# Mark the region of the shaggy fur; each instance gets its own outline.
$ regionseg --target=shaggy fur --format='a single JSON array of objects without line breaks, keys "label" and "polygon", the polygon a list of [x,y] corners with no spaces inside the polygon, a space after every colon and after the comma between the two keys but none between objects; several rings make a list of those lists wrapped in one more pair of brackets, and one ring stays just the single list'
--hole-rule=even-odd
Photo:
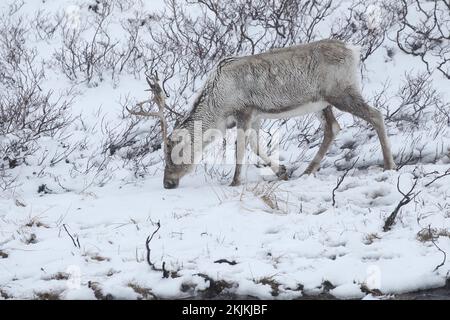
[{"label": "shaggy fur", "polygon": [[[320,113],[325,123],[325,136],[320,150],[305,172],[312,173],[318,169],[320,162],[340,128],[332,113],[331,106],[350,113],[367,121],[374,126],[380,139],[386,169],[393,169],[394,165],[382,117],[379,111],[368,106],[361,95],[358,73],[359,55],[355,48],[337,40],[323,40],[316,42],[279,49],[271,50],[267,52],[250,56],[228,58],[221,61],[206,82],[189,115],[174,129],[187,131],[193,138],[183,143],[192,143],[202,137],[194,137],[194,123],[201,120],[202,132],[213,128],[225,132],[226,128],[236,124],[239,130],[244,131],[251,128],[258,132],[260,120],[266,118],[287,118],[310,113]],[[192,169],[193,164],[176,165],[168,161],[165,169],[164,184],[167,189],[177,187],[180,178]],[[236,156],[236,169],[232,185],[238,185],[243,155],[247,139],[244,137],[241,142],[238,141]],[[257,142],[257,137],[250,137],[250,144],[253,150],[280,175],[280,171],[260,149]],[[173,143],[169,143],[169,154],[173,147]]]}]

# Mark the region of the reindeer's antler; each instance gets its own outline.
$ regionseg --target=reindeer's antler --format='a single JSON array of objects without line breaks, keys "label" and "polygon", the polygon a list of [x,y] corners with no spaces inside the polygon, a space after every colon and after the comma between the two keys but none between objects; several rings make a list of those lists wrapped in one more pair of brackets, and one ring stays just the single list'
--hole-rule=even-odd
[{"label": "reindeer's antler", "polygon": [[[145,90],[152,92],[153,96],[150,100],[147,100],[137,103],[138,110],[130,110],[127,106],[126,108],[129,113],[135,115],[139,116],[154,117],[158,117],[160,120],[164,146],[164,153],[166,156],[168,139],[167,136],[167,122],[164,116],[164,109],[166,108],[165,95],[159,83],[158,75],[150,77],[146,76],[146,80],[150,88],[151,89]],[[144,110],[143,106],[147,103],[152,104],[153,101],[158,107],[158,112],[152,112]]]}]

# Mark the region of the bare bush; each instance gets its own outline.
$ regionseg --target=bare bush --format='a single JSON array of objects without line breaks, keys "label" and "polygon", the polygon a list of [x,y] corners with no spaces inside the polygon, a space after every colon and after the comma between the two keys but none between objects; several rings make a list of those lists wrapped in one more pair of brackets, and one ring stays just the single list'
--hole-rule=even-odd
[{"label": "bare bush", "polygon": [[[333,12],[334,8],[330,0],[311,1],[305,3],[299,0],[287,1],[257,1],[243,0],[235,1],[189,0],[185,6],[176,0],[166,0],[166,12],[155,17],[155,23],[150,25],[148,29],[153,45],[148,48],[152,56],[163,63],[153,63],[149,68],[153,73],[153,68],[157,68],[160,74],[165,76],[163,83],[172,77],[175,73],[180,74],[181,83],[176,91],[176,96],[190,95],[188,91],[196,91],[200,82],[219,60],[232,55],[253,54],[274,48],[312,41],[317,37],[317,28],[324,18]],[[192,8],[197,9],[196,14],[191,13]]]},{"label": "bare bush", "polygon": [[450,79],[450,3],[446,0],[418,1],[420,0],[400,0],[401,6],[398,21],[400,26],[397,32],[396,41],[399,48],[405,53],[409,55],[420,57],[427,67],[428,71],[431,72],[435,69],[439,70],[447,79]]},{"label": "bare bush", "polygon": [[148,167],[153,165],[160,161],[160,159],[155,159],[150,155],[154,152],[162,148],[162,139],[161,130],[157,122],[152,119],[148,119],[131,115],[127,110],[136,105],[136,102],[127,96],[122,101],[123,112],[122,113],[122,123],[117,125],[112,125],[109,123],[103,123],[102,130],[105,138],[102,143],[102,153],[108,156],[117,156],[124,160],[124,165],[131,165],[136,176],[140,176],[147,171]]},{"label": "bare bush", "polygon": [[[85,83],[91,86],[97,86],[99,82],[104,81],[107,76],[114,81],[118,82],[118,75],[126,71],[136,76],[144,69],[146,58],[143,54],[143,45],[140,34],[144,27],[152,17],[141,11],[134,11],[134,17],[120,20],[122,29],[125,34],[124,38],[113,38],[114,32],[111,26],[114,20],[113,13],[118,8],[122,13],[132,9],[136,1],[107,1],[101,0],[89,6],[89,14],[75,26],[63,14],[55,18],[62,40],[62,46],[54,53],[54,57],[62,71],[69,79],[78,83]],[[45,35],[54,29],[49,30],[48,22],[43,18],[37,15],[36,20],[39,27]]]},{"label": "bare bush", "polygon": [[375,51],[381,47],[385,40],[388,32],[395,23],[394,15],[397,10],[396,2],[386,1],[380,1],[375,4],[368,5],[367,1],[361,0],[352,2],[347,11],[346,15],[338,18],[332,26],[331,37],[361,46],[361,60],[363,64]]},{"label": "bare bush", "polygon": [[0,89],[2,93],[0,97],[0,148],[1,160],[6,161],[9,168],[14,168],[24,161],[27,156],[34,153],[37,148],[36,140],[42,136],[55,136],[69,124],[71,120],[67,111],[72,102],[73,95],[70,91],[62,93],[56,98],[55,93],[42,87],[45,76],[43,65],[38,61],[36,50],[27,48],[25,44],[28,31],[27,25],[21,17],[3,16],[0,25]]},{"label": "bare bush", "polygon": [[427,73],[421,73],[416,75],[406,74],[404,83],[398,92],[396,98],[399,99],[399,103],[393,111],[388,106],[386,109],[386,121],[391,122],[395,122],[399,126],[408,123],[417,128],[425,120],[429,120],[433,114],[434,115],[437,110],[448,110],[449,104],[445,103],[439,93],[434,89],[430,75]]}]

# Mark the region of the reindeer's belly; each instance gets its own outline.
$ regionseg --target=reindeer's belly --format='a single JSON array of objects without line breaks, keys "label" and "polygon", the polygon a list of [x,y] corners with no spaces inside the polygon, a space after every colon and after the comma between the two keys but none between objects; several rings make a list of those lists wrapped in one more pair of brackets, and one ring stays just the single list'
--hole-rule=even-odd
[{"label": "reindeer's belly", "polygon": [[267,119],[273,119],[288,118],[300,116],[307,114],[319,112],[324,109],[329,105],[326,101],[317,101],[295,106],[289,106],[281,108],[267,110],[262,110],[260,117]]}]

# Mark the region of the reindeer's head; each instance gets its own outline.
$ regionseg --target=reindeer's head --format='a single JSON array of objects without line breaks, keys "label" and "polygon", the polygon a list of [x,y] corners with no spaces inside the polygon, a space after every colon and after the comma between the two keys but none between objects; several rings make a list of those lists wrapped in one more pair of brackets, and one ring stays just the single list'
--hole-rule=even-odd
[{"label": "reindeer's head", "polygon": [[[173,189],[178,187],[180,179],[190,171],[194,167],[190,158],[191,155],[183,154],[187,150],[184,146],[187,142],[188,139],[182,135],[184,131],[176,125],[173,133],[168,138],[167,133],[167,122],[164,116],[164,109],[166,108],[172,110],[166,106],[165,99],[165,95],[158,82],[157,76],[151,78],[147,77],[146,80],[150,87],[150,91],[154,94],[152,100],[148,100],[138,103],[139,110],[135,111],[128,109],[126,110],[132,114],[140,116],[154,116],[159,118],[161,122],[161,130],[163,138],[165,165],[163,185],[167,189]],[[151,112],[143,110],[143,104],[154,102],[158,107],[158,112]],[[189,157],[187,162],[185,157]]]},{"label": "reindeer's head", "polygon": [[182,151],[184,152],[183,148],[180,148],[180,151],[176,151],[183,142],[172,140],[173,135],[167,139],[165,162],[164,177],[163,184],[165,189],[173,189],[178,187],[180,179],[188,173],[190,172],[193,167],[192,163],[188,162],[183,162],[181,158],[183,157]]}]

